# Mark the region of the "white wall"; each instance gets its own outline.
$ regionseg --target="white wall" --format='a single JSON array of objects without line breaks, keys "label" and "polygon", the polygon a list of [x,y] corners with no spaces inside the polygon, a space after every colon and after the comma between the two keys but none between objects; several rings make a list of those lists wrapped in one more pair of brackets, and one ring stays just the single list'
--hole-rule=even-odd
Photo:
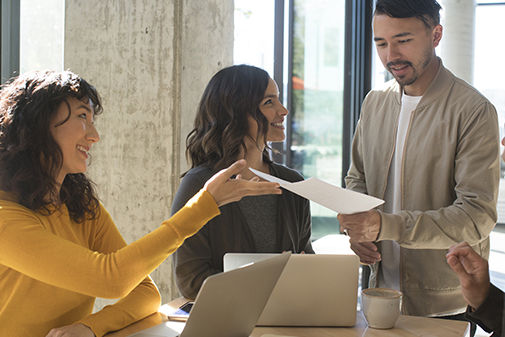
[{"label": "white wall", "polygon": [[[204,1],[182,0],[165,1],[121,0],[66,0],[64,67],[78,73],[98,88],[103,100],[104,112],[96,122],[102,138],[92,152],[90,175],[97,184],[99,195],[127,242],[132,242],[154,229],[169,216],[172,199],[178,186],[180,174],[186,170],[184,155],[184,140],[192,125],[197,104],[204,87],[210,78],[218,69],[232,64],[233,46],[233,0],[208,0]],[[170,258],[151,275],[160,289],[164,303],[177,296]],[[99,301],[97,308],[106,302]]]},{"label": "white wall", "polygon": [[453,72],[457,76],[472,84],[473,80],[474,49],[475,39],[475,16],[476,0],[442,0],[441,4],[443,8],[442,15],[443,35],[441,53],[441,57],[445,66]]}]

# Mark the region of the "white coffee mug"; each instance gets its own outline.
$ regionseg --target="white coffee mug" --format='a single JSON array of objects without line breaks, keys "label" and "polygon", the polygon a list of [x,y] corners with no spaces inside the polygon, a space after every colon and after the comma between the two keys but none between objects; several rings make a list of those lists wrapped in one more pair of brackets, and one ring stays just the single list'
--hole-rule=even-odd
[{"label": "white coffee mug", "polygon": [[362,302],[362,309],[369,327],[380,329],[388,329],[394,327],[397,320],[400,315],[402,294],[401,292],[393,289],[383,288],[370,288],[362,290],[361,300]]}]

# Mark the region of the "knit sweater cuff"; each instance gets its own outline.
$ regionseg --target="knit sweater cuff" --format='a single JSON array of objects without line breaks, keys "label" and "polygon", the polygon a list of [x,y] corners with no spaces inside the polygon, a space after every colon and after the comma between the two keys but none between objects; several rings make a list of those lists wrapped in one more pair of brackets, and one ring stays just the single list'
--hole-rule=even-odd
[{"label": "knit sweater cuff", "polygon": [[[177,224],[185,224],[181,226],[174,226],[175,229],[180,237],[186,238],[194,234],[205,224],[211,219],[220,214],[220,211],[212,195],[207,191],[202,189],[197,193],[186,203],[187,204],[171,217],[170,222]],[[186,220],[191,218],[191,221]]]}]

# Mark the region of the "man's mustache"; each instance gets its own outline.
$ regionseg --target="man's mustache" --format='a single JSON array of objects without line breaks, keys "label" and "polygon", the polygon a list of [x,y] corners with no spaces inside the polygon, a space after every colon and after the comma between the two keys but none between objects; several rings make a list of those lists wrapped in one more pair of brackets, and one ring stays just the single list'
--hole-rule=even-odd
[{"label": "man's mustache", "polygon": [[394,66],[403,65],[412,66],[412,63],[408,61],[397,61],[393,62],[386,63],[388,64],[386,65],[388,69],[389,69]]}]

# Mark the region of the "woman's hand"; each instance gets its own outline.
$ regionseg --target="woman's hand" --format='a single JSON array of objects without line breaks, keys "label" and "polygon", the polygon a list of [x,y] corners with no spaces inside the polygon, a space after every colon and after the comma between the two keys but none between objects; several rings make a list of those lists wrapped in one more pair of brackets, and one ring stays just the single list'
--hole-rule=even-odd
[{"label": "woman's hand", "polygon": [[46,337],[96,337],[92,330],[84,324],[78,323],[79,324],[74,324],[52,329],[49,332]]},{"label": "woman's hand", "polygon": [[280,186],[278,183],[268,182],[259,182],[257,178],[249,180],[240,179],[240,177],[231,180],[232,176],[237,175],[246,168],[246,161],[242,159],[233,164],[229,167],[220,171],[209,179],[204,186],[204,189],[208,191],[214,198],[219,207],[239,200],[245,196],[271,194],[281,194]]}]

